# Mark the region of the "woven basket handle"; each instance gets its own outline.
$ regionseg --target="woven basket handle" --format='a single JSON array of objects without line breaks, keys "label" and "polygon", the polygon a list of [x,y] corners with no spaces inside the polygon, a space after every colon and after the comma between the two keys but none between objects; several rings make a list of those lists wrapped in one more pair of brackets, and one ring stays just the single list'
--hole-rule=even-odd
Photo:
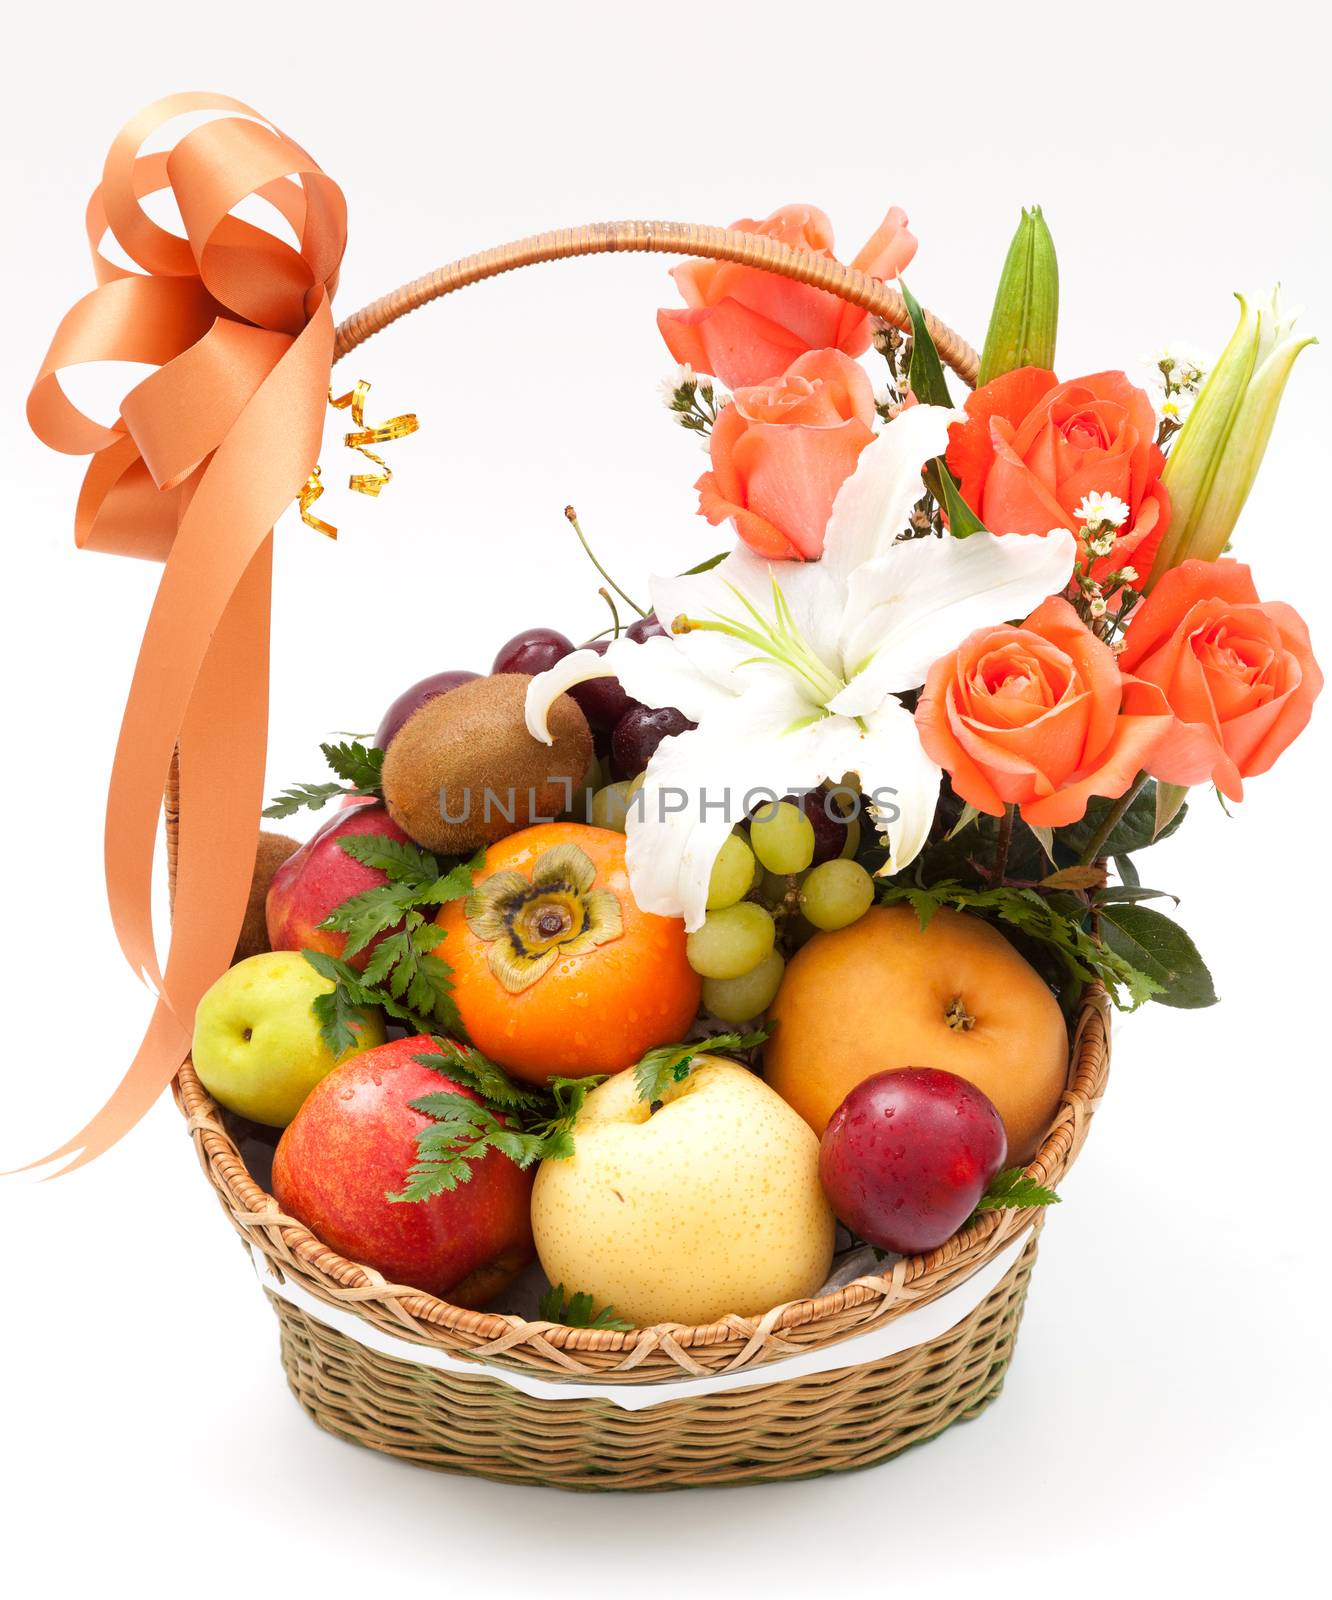
[{"label": "woven basket handle", "polygon": [[[831,293],[904,331],[910,330],[910,319],[902,296],[882,282],[831,259],[801,251],[764,236],[697,225],[655,221],[621,221],[541,233],[464,258],[398,288],[350,316],[336,329],[336,356],[338,360],[408,313],[468,285],[529,265],[585,255],[616,252],[655,252],[728,261],[772,272]],[[926,320],[942,361],[970,386],[976,382],[978,354],[950,328],[926,312]]]},{"label": "woven basket handle", "polygon": [[[404,316],[447,294],[524,266],[594,254],[624,252],[652,252],[717,259],[766,270],[831,293],[904,331],[910,331],[910,319],[902,296],[882,282],[829,258],[794,249],[768,237],[705,226],[667,222],[624,221],[596,224],[538,234],[461,259],[402,286],[354,313],[336,328],[335,359],[340,359]],[[926,320],[942,361],[965,383],[974,386],[979,364],[977,352],[950,328],[926,311]],[[173,757],[165,798],[166,843],[169,885],[173,899],[179,824],[179,756]]]}]

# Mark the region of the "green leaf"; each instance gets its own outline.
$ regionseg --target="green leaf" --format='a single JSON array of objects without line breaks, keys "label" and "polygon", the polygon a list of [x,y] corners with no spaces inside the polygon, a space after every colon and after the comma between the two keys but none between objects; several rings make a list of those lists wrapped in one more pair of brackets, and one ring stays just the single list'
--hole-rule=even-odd
[{"label": "green leaf", "polygon": [[304,808],[316,811],[323,809],[330,799],[344,795],[347,791],[343,783],[334,782],[315,785],[296,785],[285,790],[261,812],[264,818],[281,819],[295,814]]},{"label": "green leaf", "polygon": [[316,997],[312,1003],[312,1011],[318,1023],[322,1041],[332,1056],[337,1060],[360,1043],[360,1036],[369,1019],[367,1008],[357,1005],[343,986],[335,984],[333,991]]},{"label": "green leaf", "polygon": [[976,1207],[977,1213],[989,1210],[1044,1207],[1060,1203],[1060,1198],[1056,1192],[1029,1177],[1021,1166],[1003,1170],[990,1184]]},{"label": "green leaf", "polygon": [[1093,866],[1075,865],[1057,870],[1043,878],[1038,886],[1043,889],[1063,889],[1081,891],[1097,888],[1105,883],[1105,875],[1103,871]]},{"label": "green leaf", "polygon": [[321,743],[320,748],[331,769],[345,782],[350,784],[361,794],[381,794],[384,752],[359,741],[351,741],[337,744]]},{"label": "green leaf", "polygon": [[[912,323],[912,347],[909,374],[909,389],[921,403],[949,407],[953,404],[943,369],[924,312],[903,280],[899,279],[898,285]],[[927,463],[923,474],[925,485],[945,512],[951,536],[962,538],[984,529],[984,524],[963,498],[956,480],[941,456]]]},{"label": "green leaf", "polygon": [[1154,997],[1160,1004],[1188,1009],[1209,1007],[1217,1001],[1212,978],[1194,943],[1184,929],[1163,914],[1140,904],[1108,905],[1100,911],[1101,936],[1106,944],[1159,986]]},{"label": "green leaf", "polygon": [[536,1087],[517,1083],[495,1063],[473,1047],[451,1038],[436,1036],[435,1041],[440,1047],[439,1052],[418,1054],[413,1059],[442,1075],[470,1089],[490,1105],[504,1109],[532,1108],[545,1104],[546,1096]]},{"label": "green leaf", "polygon": [[1123,854],[1114,856],[1113,863],[1116,871],[1122,883],[1128,887],[1136,887],[1140,882],[1139,873],[1130,855]]},{"label": "green leaf", "polygon": [[702,574],[716,567],[730,555],[732,551],[724,550],[692,567],[680,576],[690,576]]},{"label": "green leaf", "polygon": [[304,949],[300,953],[309,964],[345,992],[346,999],[342,1003],[363,1008],[381,1008],[390,1015],[406,1023],[417,1033],[430,1033],[432,1025],[431,1019],[412,1011],[383,986],[371,988],[365,984],[363,975],[345,960],[333,957],[321,952]]},{"label": "green leaf", "polygon": [[750,1050],[761,1043],[770,1035],[767,1028],[743,1034],[737,1032],[723,1033],[703,1040],[660,1046],[648,1051],[634,1069],[638,1098],[653,1104],[661,1101],[669,1087],[688,1078],[695,1056]]},{"label": "green leaf", "polygon": [[392,882],[415,888],[439,876],[440,866],[435,857],[410,841],[401,841],[379,833],[345,835],[339,838],[338,843],[343,852],[362,864],[385,873]]},{"label": "green leaf", "polygon": [[1054,368],[1058,312],[1058,267],[1052,237],[1038,205],[1024,209],[1003,266],[980,362],[978,385],[983,386],[994,378],[1021,367],[1034,366],[1050,370]]},{"label": "green leaf", "polygon": [[1098,907],[1110,904],[1130,904],[1157,898],[1170,898],[1177,906],[1179,898],[1167,892],[1135,884],[1133,885],[1110,885],[1100,891],[1092,897],[1092,904]]},{"label": "green leaf", "polygon": [[984,524],[962,496],[960,487],[943,457],[936,457],[928,464],[923,475],[926,486],[942,507],[947,521],[950,536],[963,539],[976,532],[987,531]]},{"label": "green leaf", "polygon": [[[1182,807],[1160,833],[1156,833],[1156,784],[1149,780],[1138,793],[1099,851],[1104,857],[1125,855],[1145,848],[1155,841],[1173,835],[1187,814],[1187,805]],[[1065,858],[1076,861],[1093,841],[1117,801],[1094,797],[1081,821],[1055,830],[1056,845]]]},{"label": "green leaf", "polygon": [[962,811],[957,821],[945,836],[948,841],[953,839],[978,820],[980,814],[977,807],[968,802],[964,804]]},{"label": "green leaf", "polygon": [[612,1305],[597,1309],[590,1294],[579,1292],[566,1298],[565,1286],[561,1283],[551,1287],[541,1296],[538,1309],[540,1318],[545,1321],[576,1327],[604,1329],[615,1331],[629,1331],[635,1325],[617,1316]]},{"label": "green leaf", "polygon": [[1154,837],[1161,837],[1165,829],[1184,805],[1188,792],[1188,787],[1158,782],[1156,788],[1155,830]]},{"label": "green leaf", "polygon": [[953,404],[938,353],[923,310],[904,281],[900,277],[897,285],[907,309],[912,325],[912,348],[909,372],[909,388],[920,403],[948,407]]}]

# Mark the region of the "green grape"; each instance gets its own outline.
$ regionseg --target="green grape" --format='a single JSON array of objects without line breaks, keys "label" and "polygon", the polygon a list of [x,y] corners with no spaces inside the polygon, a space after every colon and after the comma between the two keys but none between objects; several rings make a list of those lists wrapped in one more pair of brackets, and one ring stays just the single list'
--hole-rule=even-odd
[{"label": "green grape", "polygon": [[758,1016],[772,1004],[782,981],[785,963],[779,952],[774,949],[750,972],[731,979],[705,979],[702,986],[703,1007],[721,1020],[732,1023],[742,1023]]},{"label": "green grape", "polygon": [[708,911],[721,909],[740,901],[753,886],[756,868],[754,855],[743,839],[733,833],[726,840],[713,865],[706,904]]},{"label": "green grape", "polygon": [[802,884],[800,895],[801,908],[807,920],[819,929],[832,930],[843,928],[860,919],[874,902],[874,884],[870,874],[856,862],[839,858],[824,863],[811,871]]},{"label": "green grape", "polygon": [[753,851],[761,863],[773,873],[790,874],[801,872],[811,864],[815,847],[815,836],[812,824],[801,808],[786,801],[770,802],[759,808],[751,821],[750,840]]},{"label": "green grape", "polygon": [[641,775],[633,780],[613,783],[599,789],[592,796],[588,814],[591,825],[624,833],[628,809],[643,781]]},{"label": "green grape", "polygon": [[702,927],[687,936],[687,958],[692,969],[705,978],[734,979],[752,971],[774,949],[775,925],[770,913],[754,902],[742,902],[707,914]]}]

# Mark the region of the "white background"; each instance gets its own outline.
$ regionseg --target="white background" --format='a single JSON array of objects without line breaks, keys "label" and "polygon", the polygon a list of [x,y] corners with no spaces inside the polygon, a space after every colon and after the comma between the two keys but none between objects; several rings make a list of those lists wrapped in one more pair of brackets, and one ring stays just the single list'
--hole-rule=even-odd
[{"label": "white background", "polygon": [[[429,1475],[338,1443],[309,1425],[283,1386],[274,1323],[166,1100],[111,1156],[68,1180],[0,1183],[2,1576],[15,1594],[74,1594],[119,1578],[143,1594],[232,1594],[288,1580],[330,1591],[686,1593],[711,1585],[765,1592],[912,1584],[933,1595],[1291,1590],[1293,1573],[1320,1555],[1325,1522],[1327,1117],[1325,906],[1327,705],[1306,737],[1228,821],[1208,795],[1144,874],[1179,893],[1225,1002],[1206,1014],[1149,1009],[1122,1028],[1110,1095],[1048,1230],[1008,1388],[986,1416],[883,1468],[838,1480],[678,1497],[584,1498]],[[74,551],[70,529],[81,464],[46,453],[25,433],[21,403],[59,316],[93,282],[82,252],[82,209],[112,134],[139,105],[178,88],[214,88],[250,101],[304,143],[348,191],[352,222],[340,312],[453,257],[544,227],[629,215],[724,223],[800,199],[826,208],[849,258],[891,202],[906,206],[922,246],[909,276],[920,298],[978,341],[1018,206],[1043,203],[1063,260],[1061,375],[1129,365],[1167,338],[1215,351],[1231,329],[1231,290],[1281,279],[1323,330],[1329,313],[1327,22],[1309,6],[1148,5],[712,4],[91,6],[75,1],[19,9],[7,24],[4,67],[8,233],[3,280],[5,607],[0,652],[7,738],[1,880],[6,996],[0,1166],[38,1154],[82,1122],[127,1064],[150,1007],[115,950],[100,885],[100,809],[118,718],[157,569]],[[393,450],[398,479],[379,503],[342,496],[336,547],[289,519],[279,531],[271,785],[319,777],[316,741],[331,729],[370,729],[400,687],[444,666],[487,667],[495,645],[523,625],[551,622],[577,638],[603,625],[593,581],[559,513],[570,499],[627,588],[721,547],[692,509],[698,447],[667,423],[654,387],[667,368],[652,312],[674,300],[661,258],[623,258],[531,271],[429,309],[356,355],[344,374],[374,381],[373,413],[417,409],[424,433]],[[1238,542],[1266,597],[1294,600],[1330,662],[1327,348],[1302,357]],[[324,457],[329,480],[345,471],[332,421]]]}]

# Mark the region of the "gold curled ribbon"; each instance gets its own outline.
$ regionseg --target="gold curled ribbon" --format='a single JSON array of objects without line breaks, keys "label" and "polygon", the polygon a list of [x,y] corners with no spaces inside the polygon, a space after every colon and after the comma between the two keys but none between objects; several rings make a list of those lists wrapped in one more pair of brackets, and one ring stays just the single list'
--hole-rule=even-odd
[{"label": "gold curled ribbon", "polygon": [[[393,477],[392,471],[380,456],[368,449],[367,445],[388,443],[415,434],[419,428],[418,417],[414,413],[401,414],[377,426],[366,426],[363,405],[372,385],[362,378],[347,394],[335,398],[330,388],[328,404],[339,412],[350,408],[356,431],[344,435],[343,446],[357,450],[381,470],[376,473],[352,474],[349,478],[349,489],[373,497],[378,497],[382,489]],[[337,539],[337,528],[314,515],[312,507],[324,492],[319,466],[314,466],[298,497],[301,518],[310,527],[330,538]]]},{"label": "gold curled ribbon", "polygon": [[[65,314],[29,395],[27,416],[36,435],[58,451],[92,456],[78,501],[74,531],[79,547],[162,562],[165,566],[145,630],[122,721],[107,801],[104,860],[111,915],[125,958],[157,998],[140,1050],[107,1103],[80,1131],[32,1166],[71,1157],[65,1172],[94,1159],[133,1127],[171,1079],[189,1049],[196,1004],[231,960],[252,880],[264,779],[273,524],[305,483],[318,456],[335,344],[331,305],[347,237],[343,193],[302,148],[246,104],[217,94],[181,94],[158,101],[134,117],[115,138],[85,216],[97,286]],[[177,749],[181,792],[174,921],[168,959],[160,964],[152,924],[153,864],[163,793]],[[79,411],[60,385],[63,368],[98,361],[134,362],[155,369],[125,395],[109,425]],[[141,148],[163,123],[200,111],[220,114],[180,135],[170,149],[143,156]],[[145,197],[165,188],[175,200],[184,235],[163,230],[141,205]],[[253,199],[278,213],[272,230],[234,214]],[[109,231],[135,266],[122,268],[100,251]]]}]

